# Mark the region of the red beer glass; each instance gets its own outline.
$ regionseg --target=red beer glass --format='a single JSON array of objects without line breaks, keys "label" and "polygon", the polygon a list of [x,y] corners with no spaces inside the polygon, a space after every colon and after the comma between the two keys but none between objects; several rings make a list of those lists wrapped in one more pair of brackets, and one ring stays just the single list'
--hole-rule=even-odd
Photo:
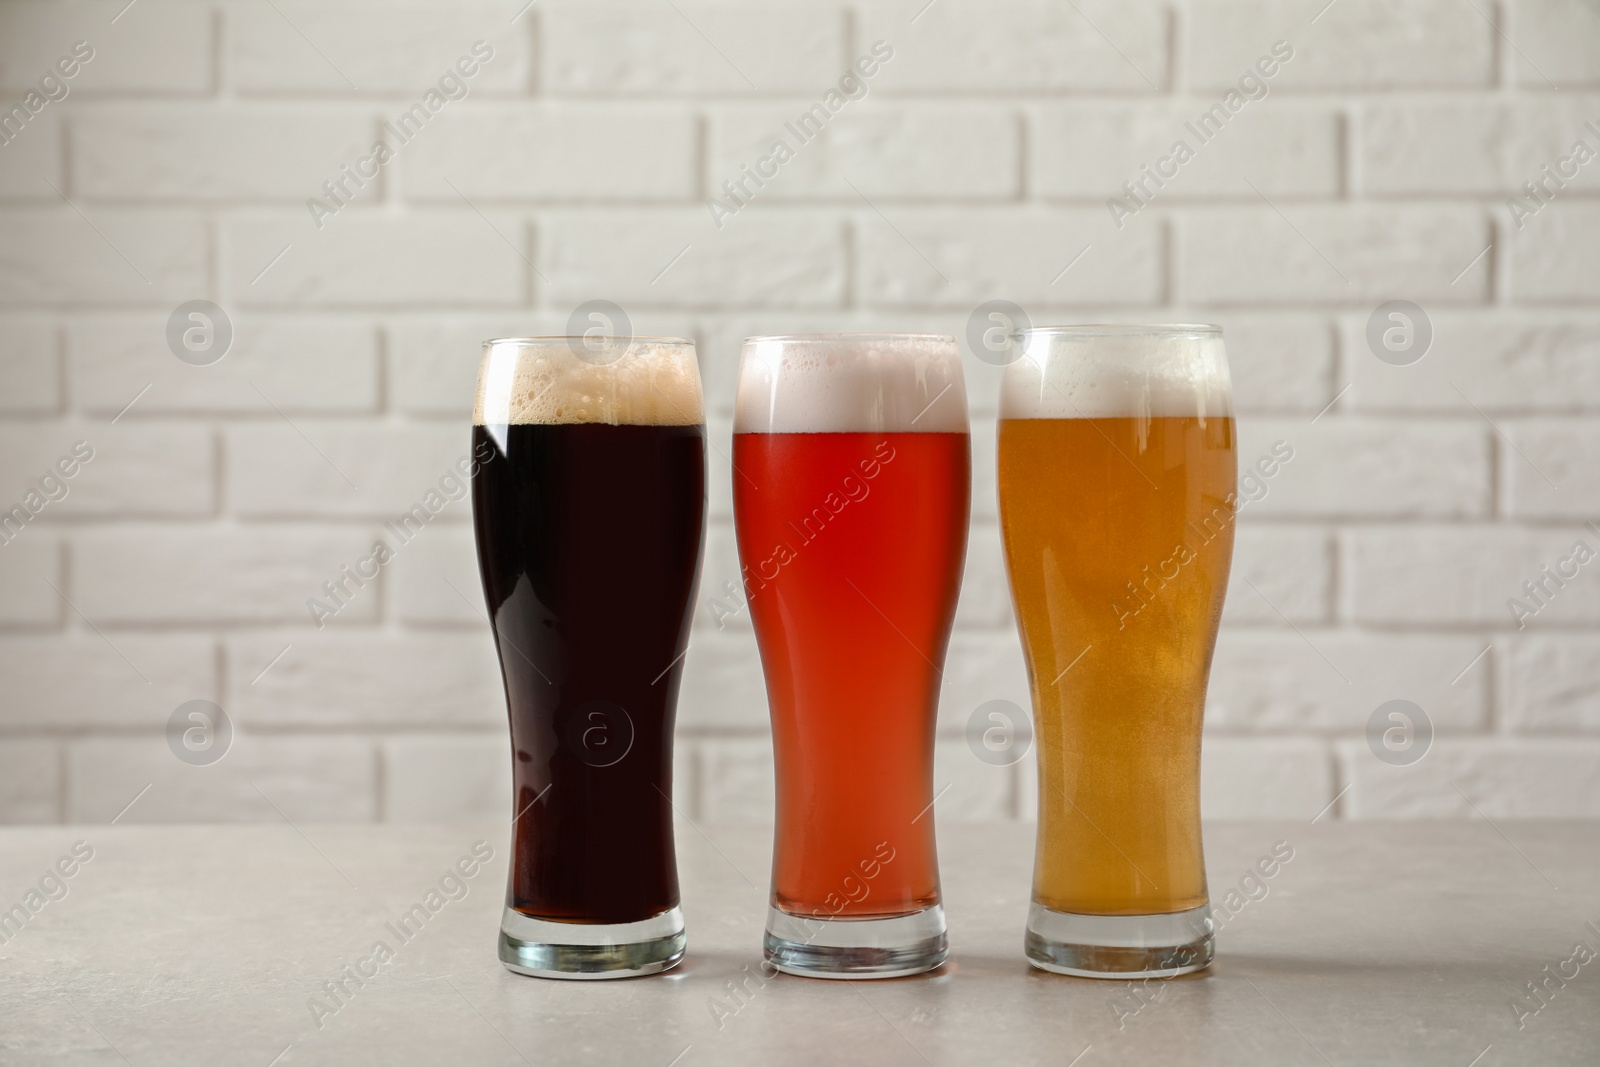
[{"label": "red beer glass", "polygon": [[964,563],[970,504],[970,453],[964,380],[956,341],[946,335],[851,334],[747,339],[741,358],[733,451],[735,520],[745,589],[763,665],[772,723],[776,774],[776,835],[765,956],[781,971],[817,977],[892,977],[938,967],[946,953],[932,811],[934,732],[941,676]]}]

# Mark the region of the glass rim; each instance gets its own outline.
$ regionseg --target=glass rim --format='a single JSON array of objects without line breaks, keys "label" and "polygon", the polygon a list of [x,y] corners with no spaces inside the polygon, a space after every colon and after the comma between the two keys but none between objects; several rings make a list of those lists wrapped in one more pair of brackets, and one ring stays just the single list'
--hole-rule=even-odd
[{"label": "glass rim", "polygon": [[1220,336],[1223,332],[1222,326],[1200,323],[1093,323],[1087,324],[1035,326],[1019,328],[1016,333],[1022,336],[1053,336],[1090,338],[1097,337],[1165,335],[1170,336]]},{"label": "glass rim", "polygon": [[746,336],[744,344],[755,342],[855,341],[882,340],[947,341],[955,345],[956,339],[953,334],[924,332],[867,331],[861,332],[809,333]]},{"label": "glass rim", "polygon": [[626,344],[645,343],[659,345],[685,345],[692,346],[696,343],[691,339],[668,336],[639,335],[635,336],[607,335],[592,337],[581,335],[549,335],[545,336],[518,336],[491,338],[483,342],[484,347],[505,344],[514,344],[529,347],[540,345],[565,345],[575,342],[590,344]]}]

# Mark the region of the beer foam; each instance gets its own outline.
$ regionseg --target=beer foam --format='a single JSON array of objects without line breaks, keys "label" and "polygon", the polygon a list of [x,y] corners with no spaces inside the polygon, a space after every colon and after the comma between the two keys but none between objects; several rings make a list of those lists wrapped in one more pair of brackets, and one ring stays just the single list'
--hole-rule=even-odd
[{"label": "beer foam", "polygon": [[[486,342],[480,366],[473,418],[476,425],[602,423],[616,425],[696,425],[704,422],[701,386],[693,342],[673,338],[603,339],[587,349],[582,338],[507,338]],[[579,357],[579,353],[596,352],[589,360]]]},{"label": "beer foam", "polygon": [[1211,326],[1125,326],[1041,327],[1023,334],[1023,356],[1006,366],[1001,385],[1000,418],[1221,417],[1232,416],[1231,382],[1221,329]]},{"label": "beer foam", "polygon": [[740,361],[734,428],[736,433],[907,432],[968,432],[966,393],[959,350],[953,337],[944,335],[836,334],[747,338]]}]

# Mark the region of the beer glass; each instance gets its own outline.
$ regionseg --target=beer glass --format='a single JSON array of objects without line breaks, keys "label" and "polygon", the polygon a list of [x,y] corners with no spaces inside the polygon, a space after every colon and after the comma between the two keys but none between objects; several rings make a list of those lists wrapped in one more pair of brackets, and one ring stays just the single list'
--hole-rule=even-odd
[{"label": "beer glass", "polygon": [[735,520],[746,597],[764,669],[772,725],[776,776],[775,850],[764,954],[778,970],[818,978],[888,977],[918,973],[940,965],[947,951],[934,837],[933,746],[941,674],[963,569],[969,512],[970,453],[964,381],[956,342],[949,336],[861,334],[750,338],[743,346],[737,394],[733,459]]},{"label": "beer glass", "polygon": [[1038,821],[1033,893],[1024,947],[1033,966],[1060,973],[1104,977],[1166,976],[1202,969],[1213,957],[1213,939],[1201,843],[1199,780],[1202,710],[1233,549],[1237,453],[1230,381],[1221,331],[1213,326],[1072,326],[1022,330],[1019,357],[1004,372],[998,435],[998,495],[1005,556],[1029,677],[1037,736]]},{"label": "beer glass", "polygon": [[680,962],[685,943],[674,851],[671,796],[673,722],[702,550],[706,510],[704,417],[694,345],[682,339],[508,338],[485,343],[474,413],[472,498],[478,558],[504,683],[510,723],[515,793],[509,884],[499,940],[499,959],[514,972],[548,977],[605,978],[656,973]]}]

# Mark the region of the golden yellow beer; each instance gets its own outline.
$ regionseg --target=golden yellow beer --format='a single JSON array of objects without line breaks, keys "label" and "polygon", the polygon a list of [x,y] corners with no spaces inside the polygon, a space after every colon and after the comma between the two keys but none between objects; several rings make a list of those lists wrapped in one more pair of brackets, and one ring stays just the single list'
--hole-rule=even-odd
[{"label": "golden yellow beer", "polygon": [[1004,543],[1035,708],[1040,783],[1034,900],[1054,910],[1086,914],[1148,914],[1188,910],[1208,902],[1200,837],[1199,786],[1200,730],[1211,656],[1231,562],[1236,474],[1233,418],[1002,419],[999,429],[999,495]]},{"label": "golden yellow beer", "polygon": [[1214,327],[1050,327],[1020,333],[1023,355],[1005,369],[998,434],[998,496],[1006,562],[1031,687],[1039,773],[1036,860],[1026,950],[1033,965],[1070,974],[1134,976],[1192,971],[1210,963],[1212,944],[1199,811],[1201,729],[1209,671],[1232,558],[1236,496],[1236,447],[1229,378],[1220,330]]}]

